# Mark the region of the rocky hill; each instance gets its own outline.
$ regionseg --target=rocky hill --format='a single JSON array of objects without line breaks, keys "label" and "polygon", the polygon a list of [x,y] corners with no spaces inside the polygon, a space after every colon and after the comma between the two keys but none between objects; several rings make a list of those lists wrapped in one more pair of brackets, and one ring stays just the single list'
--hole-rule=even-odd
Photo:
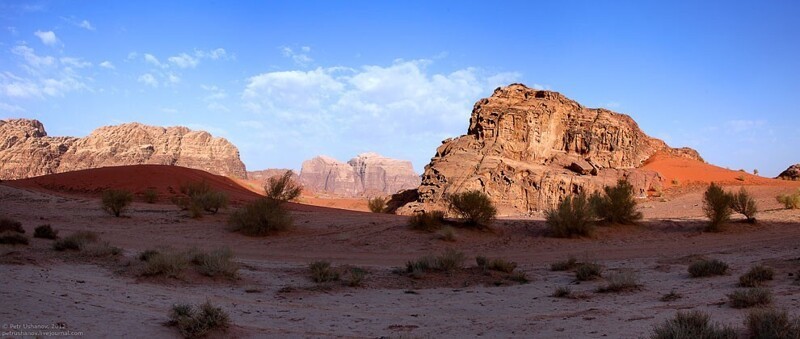
[{"label": "rocky hill", "polygon": [[98,128],[89,135],[83,138],[67,137],[49,137],[40,121],[26,119],[0,120],[0,179],[16,179],[77,170],[110,166],[145,164],[173,165],[203,170],[215,174],[239,178],[246,178],[245,166],[240,159],[238,149],[225,139],[215,137],[204,131],[193,131],[185,127],[171,127],[165,128],[133,123]]},{"label": "rocky hill", "polygon": [[778,175],[777,179],[800,181],[800,164],[794,164]]},{"label": "rocky hill", "polygon": [[308,191],[346,197],[354,197],[393,194],[400,190],[418,187],[421,178],[413,171],[413,165],[408,161],[387,158],[375,153],[363,153],[345,163],[326,156],[318,156],[303,162],[299,178],[304,187]]},{"label": "rocky hill", "polygon": [[495,90],[491,97],[480,100],[474,105],[467,134],[458,138],[445,140],[425,169],[418,192],[418,200],[401,207],[399,213],[409,213],[420,210],[442,208],[446,194],[476,189],[487,193],[504,213],[524,213],[548,208],[555,205],[567,195],[584,190],[590,192],[615,183],[620,178],[625,178],[634,185],[637,195],[642,196],[661,188],[661,179],[656,172],[637,168],[659,150],[690,159],[702,160],[692,148],[672,149],[659,139],[648,137],[629,116],[604,109],[590,109],[556,92],[532,89],[520,84],[512,84]]}]

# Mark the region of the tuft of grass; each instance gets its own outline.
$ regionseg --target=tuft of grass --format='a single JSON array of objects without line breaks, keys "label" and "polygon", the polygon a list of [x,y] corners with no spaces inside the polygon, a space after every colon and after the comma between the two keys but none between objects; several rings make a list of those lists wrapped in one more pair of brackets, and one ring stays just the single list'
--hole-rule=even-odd
[{"label": "tuft of grass", "polygon": [[251,236],[265,236],[275,234],[292,228],[292,219],[288,211],[282,205],[280,201],[267,198],[260,198],[248,204],[231,214],[229,220],[230,229],[235,232],[239,232]]},{"label": "tuft of grass", "polygon": [[733,293],[727,295],[729,299],[731,307],[736,308],[747,308],[757,306],[762,306],[770,304],[772,301],[772,296],[770,290],[757,287],[734,291]]},{"label": "tuft of grass", "polygon": [[367,273],[368,272],[364,269],[356,267],[353,267],[348,270],[347,285],[352,287],[356,287],[361,286],[364,279]]},{"label": "tuft of grass", "polygon": [[437,231],[438,238],[443,241],[451,242],[455,242],[457,239],[456,232],[454,228],[449,226],[447,226],[443,228],[438,232]]},{"label": "tuft of grass", "polygon": [[788,194],[782,194],[777,196],[776,199],[778,202],[784,204],[785,209],[800,209],[800,188],[796,192]]},{"label": "tuft of grass", "polygon": [[294,172],[290,170],[281,175],[269,178],[264,187],[267,198],[281,202],[287,202],[296,199],[302,192],[302,186],[297,183],[294,179]]},{"label": "tuft of grass", "polygon": [[726,263],[716,259],[710,260],[703,260],[697,261],[691,264],[688,268],[689,273],[693,278],[715,276],[722,275],[726,274],[729,267]]},{"label": "tuft of grass", "polygon": [[750,268],[750,270],[739,278],[739,285],[742,287],[757,287],[761,285],[766,281],[773,280],[774,272],[772,268],[761,265],[757,265]]},{"label": "tuft of grass", "polygon": [[335,270],[331,267],[330,262],[324,261],[317,261],[312,263],[308,266],[310,273],[311,278],[314,282],[319,283],[338,281],[340,278],[340,274]]},{"label": "tuft of grass", "polygon": [[661,296],[660,301],[664,302],[668,302],[677,300],[683,298],[682,294],[679,293],[674,290],[673,290],[668,293]]},{"label": "tuft of grass", "polygon": [[157,202],[158,200],[158,194],[156,190],[152,189],[148,189],[143,192],[143,199],[146,203],[153,204]]},{"label": "tuft of grass", "polygon": [[572,298],[573,296],[571,288],[567,286],[560,286],[562,287],[557,287],[551,296],[557,298]]},{"label": "tuft of grass", "polygon": [[607,186],[603,188],[604,194],[596,191],[590,198],[590,203],[597,217],[604,222],[612,224],[633,224],[642,219],[643,214],[635,209],[637,204],[634,194],[633,186],[626,179],[619,179],[615,186]]},{"label": "tuft of grass", "polygon": [[154,250],[150,249],[152,250],[146,250],[140,253],[137,257],[140,261],[144,261],[146,262],[148,261],[156,255],[160,253],[158,250]]},{"label": "tuft of grass", "polygon": [[16,232],[10,231],[0,232],[0,244],[18,245],[29,245],[29,240],[24,234]]},{"label": "tuft of grass", "polygon": [[220,308],[213,306],[209,301],[197,307],[187,304],[183,304],[173,305],[169,315],[169,325],[177,327],[183,337],[188,338],[198,338],[206,336],[211,332],[218,329],[225,330],[229,325],[229,317],[227,313]]},{"label": "tuft of grass", "polygon": [[622,292],[630,291],[639,289],[641,285],[638,282],[638,278],[635,272],[630,270],[626,270],[609,274],[606,278],[608,284],[597,289],[597,292],[601,293]]},{"label": "tuft of grass", "polygon": [[71,250],[78,251],[85,249],[88,244],[95,242],[99,239],[96,233],[89,231],[78,231],[64,238],[57,240],[53,245],[53,249],[57,251]]},{"label": "tuft of grass", "polygon": [[731,195],[731,208],[736,212],[744,215],[748,223],[755,223],[756,221],[755,215],[757,214],[758,210],[755,200],[743,186],[739,191],[739,192]]},{"label": "tuft of grass", "polygon": [[[417,230],[429,232],[433,232],[442,228],[445,218],[444,212],[440,211],[423,211],[415,214],[409,218],[409,227],[414,230]],[[371,211],[373,206],[370,206]],[[379,213],[374,210],[373,212]],[[371,205],[372,200],[370,200]]]},{"label": "tuft of grass", "polygon": [[[386,209],[386,205],[387,199],[383,197],[376,197],[368,199],[368,207],[371,212],[376,213],[384,213]],[[413,224],[412,227],[413,229]]]},{"label": "tuft of grass", "polygon": [[744,175],[740,175],[735,178],[735,179],[739,181],[745,181],[745,179]]},{"label": "tuft of grass", "polygon": [[214,191],[209,183],[204,180],[197,182],[188,182],[181,185],[180,191],[184,196],[173,197],[172,202],[183,210],[187,210],[192,218],[201,218],[203,215],[203,211],[209,212],[215,214],[222,208],[227,208],[229,202],[227,194],[218,191]]},{"label": "tuft of grass", "polygon": [[101,201],[102,209],[116,217],[120,217],[121,215],[127,208],[133,200],[133,195],[130,191],[124,190],[111,189],[103,191]]},{"label": "tuft of grass", "polygon": [[575,273],[576,273],[576,279],[579,281],[588,281],[597,279],[602,277],[602,269],[600,265],[595,263],[582,263],[577,266]]},{"label": "tuft of grass", "polygon": [[499,258],[491,260],[483,256],[477,256],[476,259],[476,263],[478,267],[485,271],[491,270],[506,273],[512,273],[516,269],[517,265],[515,262],[508,261],[504,259]]},{"label": "tuft of grass", "polygon": [[424,273],[432,271],[438,271],[451,272],[462,269],[465,258],[463,253],[452,249],[448,249],[439,256],[428,255],[421,257],[414,261],[407,262],[405,271],[413,277],[418,278]]},{"label": "tuft of grass", "polygon": [[680,185],[680,181],[678,179],[674,178],[674,180],[673,178],[671,182],[673,186],[678,186]]},{"label": "tuft of grass", "polygon": [[732,196],[724,191],[722,188],[714,183],[711,183],[704,194],[703,203],[703,210],[705,214],[709,219],[709,222],[706,227],[705,230],[709,232],[717,232],[721,231],[722,226],[728,222],[732,213],[731,204]]},{"label": "tuft of grass", "polygon": [[523,284],[527,283],[530,281],[525,272],[519,271],[515,271],[508,276],[507,279],[513,281]]},{"label": "tuft of grass", "polygon": [[576,258],[571,256],[567,260],[554,263],[553,262],[550,266],[550,270],[553,271],[565,271],[570,270],[574,268],[578,265],[577,259]]},{"label": "tuft of grass", "polygon": [[19,233],[25,233],[25,231],[22,227],[22,223],[16,220],[5,218],[0,218],[0,232],[5,232],[7,231]]},{"label": "tuft of grass", "polygon": [[145,258],[145,265],[139,274],[142,276],[164,276],[170,278],[180,278],[182,275],[185,269],[189,267],[190,261],[186,253],[185,252],[171,251],[165,251],[161,252],[157,251],[152,251],[156,253],[145,255],[146,251],[139,255],[139,258]]},{"label": "tuft of grass", "polygon": [[478,190],[474,190],[465,192],[452,194],[446,197],[450,208],[456,215],[465,220],[465,225],[476,228],[486,228],[490,227],[497,213],[497,210],[488,195]]},{"label": "tuft of grass", "polygon": [[756,309],[749,312],[745,320],[745,324],[749,332],[750,338],[761,339],[800,338],[800,317],[790,321],[787,311],[771,309]]},{"label": "tuft of grass", "polygon": [[554,237],[564,238],[586,236],[590,236],[593,230],[595,215],[585,194],[582,191],[579,195],[568,196],[560,203],[556,209],[547,210],[545,214],[546,218],[546,222],[550,235]]},{"label": "tuft of grass", "polygon": [[229,248],[222,248],[206,252],[199,251],[192,254],[191,262],[195,265],[195,270],[200,274],[211,277],[221,276],[230,279],[235,279],[238,275],[239,265],[231,260],[233,256]]},{"label": "tuft of grass", "polygon": [[700,311],[691,311],[689,312],[679,312],[672,318],[659,325],[655,326],[650,337],[652,339],[734,339],[739,338],[736,330],[730,327],[717,324],[712,324],[708,315]]},{"label": "tuft of grass", "polygon": [[34,238],[53,239],[57,239],[58,237],[58,231],[53,230],[53,228],[48,224],[42,224],[44,225],[37,226],[34,231]]}]

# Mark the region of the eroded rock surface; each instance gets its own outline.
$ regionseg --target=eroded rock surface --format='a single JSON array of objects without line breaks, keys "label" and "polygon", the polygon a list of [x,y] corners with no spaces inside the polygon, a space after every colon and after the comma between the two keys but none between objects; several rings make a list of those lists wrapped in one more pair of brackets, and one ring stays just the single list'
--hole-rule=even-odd
[{"label": "eroded rock surface", "polygon": [[420,178],[413,170],[412,164],[408,161],[384,157],[376,153],[363,153],[345,163],[326,156],[319,156],[303,162],[299,178],[305,189],[312,192],[327,194],[345,197],[356,197],[392,194],[404,189],[415,188],[420,184]]},{"label": "eroded rock surface", "polygon": [[800,164],[794,164],[778,175],[777,179],[789,180],[800,181]]}]

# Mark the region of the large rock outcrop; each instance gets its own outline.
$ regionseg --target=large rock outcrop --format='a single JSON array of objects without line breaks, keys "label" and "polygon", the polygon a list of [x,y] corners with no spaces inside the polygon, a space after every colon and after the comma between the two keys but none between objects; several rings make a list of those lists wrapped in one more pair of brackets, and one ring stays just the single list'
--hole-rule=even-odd
[{"label": "large rock outcrop", "polygon": [[778,175],[777,179],[800,181],[800,164],[794,164]]},{"label": "large rock outcrop", "polygon": [[144,164],[173,165],[203,170],[211,173],[238,178],[246,178],[245,166],[240,159],[238,149],[225,139],[215,137],[204,131],[193,131],[185,127],[171,127],[165,128],[133,123],[98,128],[89,135],[83,138],[65,137],[49,137],[41,123],[37,120],[16,119],[0,121],[0,179],[17,179],[84,169],[112,166]]},{"label": "large rock outcrop", "polygon": [[639,197],[660,189],[661,179],[656,172],[638,169],[650,156],[659,151],[667,151],[676,155],[701,160],[696,151],[689,149],[671,149],[661,140],[648,137],[629,116],[604,109],[590,109],[556,92],[532,89],[520,84],[513,84],[506,87],[496,89],[491,97],[479,100],[474,106],[467,134],[458,138],[445,140],[425,169],[418,192],[419,199],[401,208],[399,213],[409,213],[420,210],[441,208],[447,194],[476,189],[487,193],[504,214],[516,214],[545,209],[555,205],[567,195],[583,191],[591,192],[613,184],[620,178],[625,178],[633,184]]},{"label": "large rock outcrop", "polygon": [[303,162],[299,178],[304,187],[308,191],[345,197],[356,197],[391,194],[395,193],[400,190],[418,187],[421,178],[413,171],[413,165],[408,161],[387,158],[375,153],[363,153],[345,163],[326,156],[318,156]]}]

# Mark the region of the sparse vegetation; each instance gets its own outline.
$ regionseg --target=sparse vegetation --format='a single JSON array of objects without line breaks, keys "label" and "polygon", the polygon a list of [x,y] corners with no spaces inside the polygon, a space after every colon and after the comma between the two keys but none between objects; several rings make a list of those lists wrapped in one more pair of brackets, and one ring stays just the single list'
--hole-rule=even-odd
[{"label": "sparse vegetation", "polygon": [[678,312],[674,318],[670,319],[659,325],[654,327],[653,332],[650,337],[652,339],[737,339],[738,335],[735,329],[717,324],[712,324],[708,315],[700,311],[692,311],[688,312]]},{"label": "sparse vegetation", "polygon": [[367,271],[361,268],[356,267],[352,267],[348,270],[347,281],[347,285],[351,287],[356,287],[362,285],[363,280],[367,273]]},{"label": "sparse vegetation", "polygon": [[776,197],[777,202],[784,204],[785,209],[800,209],[800,188],[798,191],[788,194],[782,194]]},{"label": "sparse vegetation", "polygon": [[145,265],[139,274],[143,276],[162,276],[170,278],[179,278],[182,276],[183,272],[189,265],[190,261],[186,253],[174,251],[157,251],[150,255],[140,254],[139,258],[145,260]]},{"label": "sparse vegetation", "polygon": [[456,215],[465,220],[465,224],[470,227],[483,228],[489,227],[497,214],[497,210],[491,201],[488,195],[478,190],[452,194],[447,197],[450,208]]},{"label": "sparse vegetation", "polygon": [[527,276],[525,272],[519,271],[515,271],[508,276],[507,279],[511,281],[517,282],[521,284],[525,284],[529,282],[530,281]]},{"label": "sparse vegetation", "polygon": [[295,199],[301,195],[302,187],[293,179],[294,175],[294,171],[288,170],[283,175],[270,177],[264,187],[267,198],[281,202],[287,202]]},{"label": "sparse vegetation", "polygon": [[739,285],[743,287],[757,287],[761,285],[765,282],[773,279],[774,273],[772,268],[761,265],[757,265],[752,267],[746,274],[740,276],[739,281]]},{"label": "sparse vegetation", "polygon": [[556,289],[551,296],[557,298],[571,298],[572,296],[572,289],[567,286],[561,286],[556,288]]},{"label": "sparse vegetation", "polygon": [[546,211],[546,221],[550,235],[554,237],[563,237],[586,236],[591,235],[594,225],[593,225],[595,216],[585,194],[582,191],[579,195],[568,196],[561,202],[557,208]]},{"label": "sparse vegetation", "polygon": [[57,239],[58,237],[58,231],[56,231],[48,224],[42,224],[44,225],[37,226],[34,230],[34,238],[53,239]]},{"label": "sparse vegetation", "polygon": [[228,207],[228,198],[227,194],[218,191],[214,191],[209,183],[205,181],[198,182],[189,182],[181,185],[180,192],[185,196],[174,197],[173,202],[183,210],[188,210],[192,218],[202,218],[203,211],[215,214],[222,208]]},{"label": "sparse vegetation", "polygon": [[423,211],[415,214],[409,218],[409,227],[415,230],[417,230],[429,232],[433,232],[442,228],[445,218],[444,212],[440,211]]},{"label": "sparse vegetation", "polygon": [[187,304],[174,305],[171,310],[169,316],[169,325],[177,327],[181,334],[186,338],[198,338],[203,337],[215,330],[225,330],[229,325],[229,318],[228,314],[218,307],[213,306],[209,301],[197,307]]},{"label": "sparse vegetation", "polygon": [[413,277],[419,278],[424,272],[437,271],[452,272],[463,268],[463,264],[465,257],[463,253],[452,249],[447,249],[445,252],[438,256],[427,255],[420,258],[415,261],[411,261],[407,262],[405,271]]},{"label": "sparse vegetation", "polygon": [[452,242],[456,241],[456,232],[454,228],[449,226],[447,226],[443,228],[438,232],[438,238],[441,240],[445,241]]},{"label": "sparse vegetation", "polygon": [[578,265],[577,259],[574,257],[569,257],[567,260],[554,263],[553,262],[550,266],[550,270],[553,271],[565,271],[570,270],[574,268]]},{"label": "sparse vegetation", "polygon": [[714,183],[712,182],[704,194],[703,205],[703,210],[706,216],[710,219],[705,231],[716,232],[720,231],[722,226],[729,221],[732,212],[731,207],[731,202],[732,198],[730,194],[726,193],[722,188]]},{"label": "sparse vegetation", "polygon": [[101,201],[103,210],[119,218],[126,209],[133,200],[133,196],[131,192],[126,190],[110,189],[103,192]]},{"label": "sparse vegetation", "polygon": [[757,339],[795,339],[800,338],[800,317],[790,320],[786,311],[771,309],[756,309],[749,312],[745,321],[746,326],[748,330],[750,338]]},{"label": "sparse vegetation", "polygon": [[735,178],[735,179],[739,181],[745,181],[745,177],[744,175],[740,175]]},{"label": "sparse vegetation", "polygon": [[7,218],[0,218],[0,232],[5,232],[7,231],[19,233],[25,233],[25,231],[22,227],[22,225],[19,221]]},{"label": "sparse vegetation", "polygon": [[53,248],[57,251],[71,250],[78,251],[85,249],[88,244],[95,242],[99,239],[96,233],[89,231],[80,231],[72,234],[64,238],[58,240],[53,244]]},{"label": "sparse vegetation", "polygon": [[734,211],[743,215],[746,217],[747,222],[752,223],[756,222],[755,216],[758,211],[757,205],[754,199],[743,186],[739,191],[739,192],[731,195],[731,207]]},{"label": "sparse vegetation", "polygon": [[368,199],[368,207],[371,212],[376,213],[384,213],[386,210],[386,205],[387,199],[383,197],[377,196],[379,197],[375,197]]},{"label": "sparse vegetation", "polygon": [[759,170],[757,169],[753,169],[753,175],[757,175],[759,174]]},{"label": "sparse vegetation", "polygon": [[673,178],[671,181],[672,185],[677,186],[681,185],[680,184],[680,182],[677,178]]},{"label": "sparse vegetation", "polygon": [[597,289],[597,292],[601,293],[622,292],[635,290],[639,288],[638,278],[635,272],[630,270],[623,270],[625,271],[613,272],[606,277],[607,284]]},{"label": "sparse vegetation", "polygon": [[664,302],[668,302],[677,300],[683,298],[682,294],[679,293],[674,290],[673,290],[668,293],[661,296],[660,301]]},{"label": "sparse vegetation", "polygon": [[221,248],[209,251],[203,251],[194,249],[181,251],[169,249],[161,250],[146,250],[138,255],[139,260],[143,261],[144,265],[141,269],[138,274],[142,276],[163,276],[169,278],[182,278],[184,271],[191,266],[196,272],[202,275],[212,277],[216,277],[220,276],[229,279],[235,279],[238,275],[238,271],[239,265],[231,260],[233,257],[232,252],[227,248]]},{"label": "sparse vegetation", "polygon": [[602,277],[602,268],[599,264],[593,263],[582,263],[577,266],[575,273],[576,275],[576,280],[581,281],[585,281],[594,280]]},{"label": "sparse vegetation", "polygon": [[310,276],[313,281],[317,283],[324,283],[328,282],[339,281],[340,275],[337,271],[332,268],[330,262],[324,261],[318,261],[311,263],[308,267],[310,272]]},{"label": "sparse vegetation", "polygon": [[762,306],[770,304],[772,301],[772,296],[769,289],[757,287],[755,288],[750,288],[742,290],[738,290],[728,295],[731,307],[736,308],[747,308],[757,306]]},{"label": "sparse vegetation", "polygon": [[603,194],[595,191],[590,198],[590,202],[595,214],[601,221],[612,224],[634,224],[643,217],[642,213],[636,210],[637,203],[633,193],[633,187],[629,182],[624,179],[620,179],[615,186],[608,186],[604,187]]},{"label": "sparse vegetation", "polygon": [[262,198],[254,201],[234,212],[230,215],[229,222],[232,231],[239,232],[251,236],[265,236],[288,230],[292,227],[292,219],[289,213],[283,207],[280,201],[267,198]]},{"label": "sparse vegetation", "polygon": [[24,234],[16,232],[10,231],[0,232],[0,244],[17,245],[17,244],[22,245],[29,245],[29,240]]},{"label": "sparse vegetation", "polygon": [[476,263],[478,267],[485,271],[489,270],[502,272],[507,273],[511,273],[516,269],[517,265],[515,262],[508,261],[504,259],[498,258],[491,260],[483,256],[477,256],[476,259]]},{"label": "sparse vegetation", "polygon": [[695,278],[700,277],[705,277],[722,275],[726,274],[729,267],[726,263],[716,259],[710,260],[700,260],[693,263],[688,267],[688,271],[691,276]]},{"label": "sparse vegetation", "polygon": [[238,275],[238,271],[239,265],[231,260],[233,256],[229,248],[221,248],[206,252],[199,251],[199,252],[192,253],[191,263],[194,264],[197,272],[203,275],[211,277],[222,276],[229,279],[235,279]]},{"label": "sparse vegetation", "polygon": [[146,203],[153,204],[157,202],[158,200],[158,193],[156,190],[152,189],[148,189],[143,192],[143,199]]}]

